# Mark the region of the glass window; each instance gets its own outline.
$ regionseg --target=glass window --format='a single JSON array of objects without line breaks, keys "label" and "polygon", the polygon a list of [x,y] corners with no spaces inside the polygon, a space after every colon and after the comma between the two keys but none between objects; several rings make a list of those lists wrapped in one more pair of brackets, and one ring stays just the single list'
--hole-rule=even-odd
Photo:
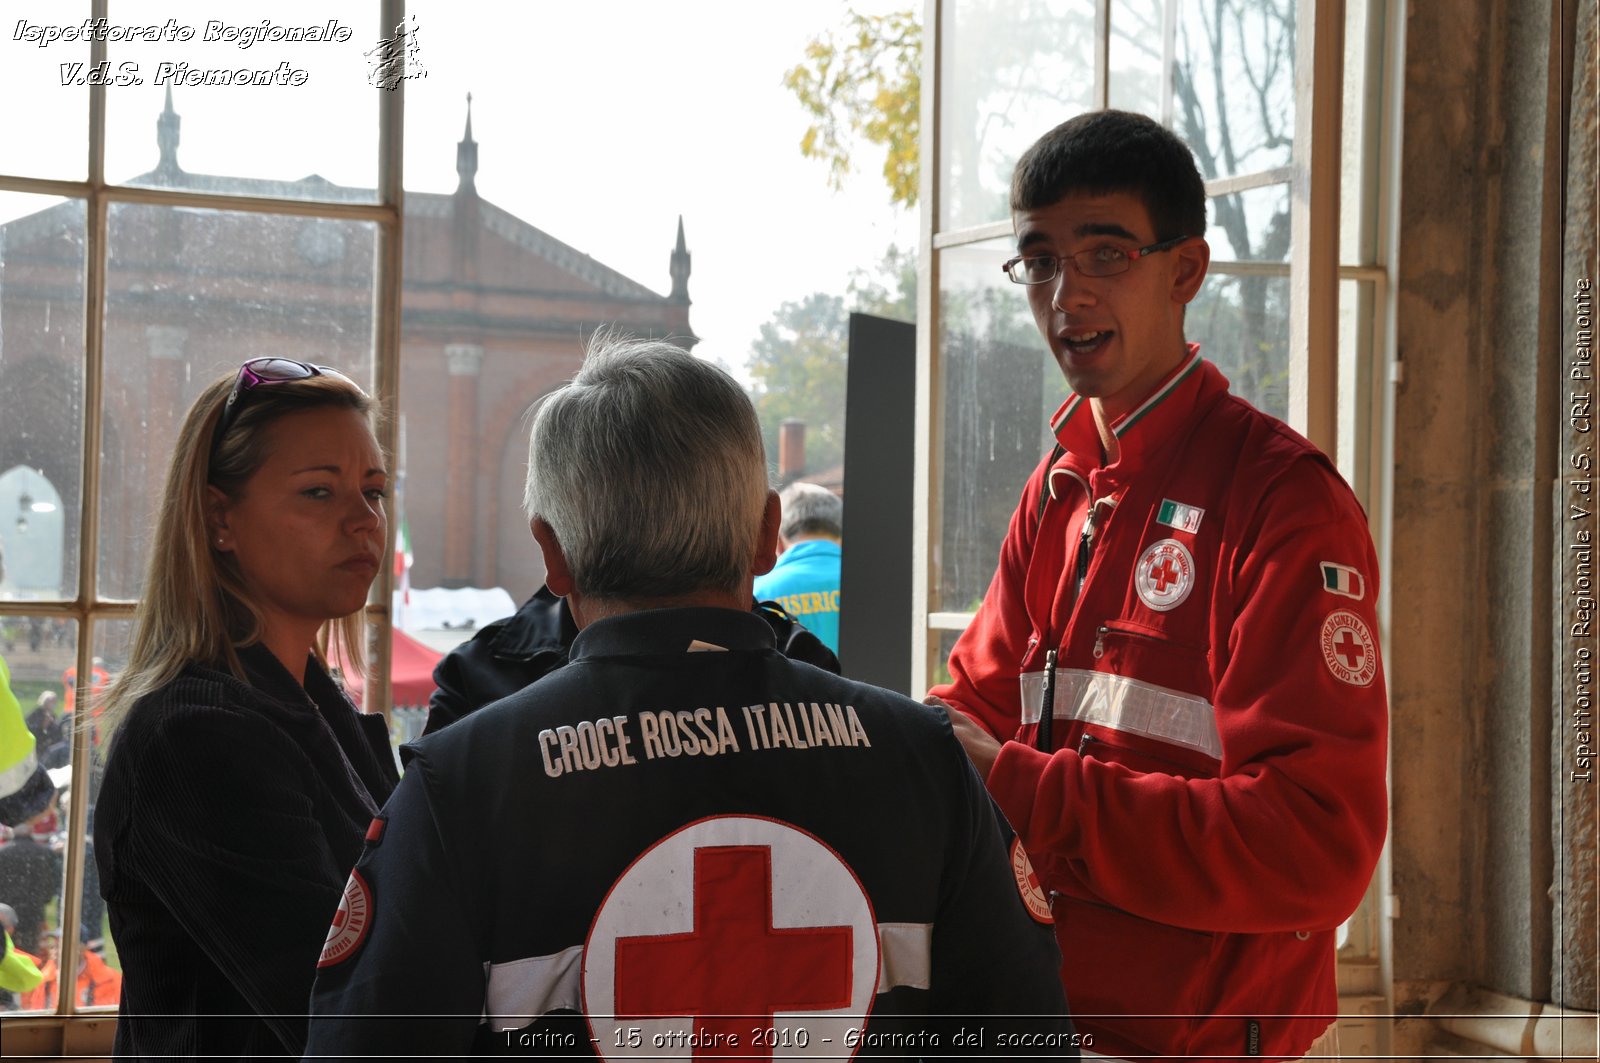
[{"label": "glass window", "polygon": [[941,230],[951,230],[1007,219],[1009,178],[1016,160],[1040,132],[1092,107],[1094,98],[1094,0],[1046,0],[1021,6],[995,0],[957,0],[944,4],[944,40],[940,126]]},{"label": "glass window", "polygon": [[[42,807],[4,808],[19,836],[0,846],[0,901],[18,911],[17,940],[49,967],[57,950],[77,954],[83,967],[66,998],[71,1009],[116,1007],[119,963],[100,900],[91,835],[101,776],[92,731],[84,737],[88,760],[73,757],[71,724],[125,662],[153,513],[180,421],[205,383],[254,355],[285,354],[339,367],[372,389],[380,358],[393,385],[394,350],[378,354],[379,228],[399,221],[377,203],[379,102],[392,99],[372,87],[370,50],[385,36],[373,4],[332,18],[304,0],[274,6],[269,22],[231,24],[215,5],[114,0],[108,25],[194,28],[192,40],[107,41],[104,73],[72,67],[90,58],[86,41],[9,42],[0,87],[11,104],[0,122],[0,221],[0,546],[8,563],[0,584],[0,653],[9,665],[18,712],[35,736],[35,755],[51,774]],[[5,33],[37,25],[80,29],[90,7],[20,0]],[[89,182],[89,101],[98,92],[106,102],[106,183]],[[294,215],[220,210],[235,196],[300,199]],[[100,329],[85,316],[89,267],[103,256],[107,269]],[[308,71],[301,84],[241,85],[238,69],[279,71],[281,65]],[[0,1007],[57,1011],[56,989],[48,983],[27,998],[0,999]],[[82,867],[79,926],[64,928],[64,888]],[[72,183],[70,199],[17,191],[36,177]],[[85,803],[88,835],[70,832],[73,795]],[[182,206],[152,204],[148,186],[189,196]],[[107,84],[136,63],[145,84]],[[228,85],[193,80],[201,69],[220,70]],[[207,131],[183,148],[183,119]],[[85,526],[99,530],[89,550],[80,542]],[[315,26],[324,41],[290,40]],[[178,68],[157,83],[156,65],[166,62]],[[330,216],[329,201],[360,220]]]},{"label": "glass window", "polygon": [[1213,260],[1288,262],[1291,249],[1290,186],[1286,183],[1257,188],[1207,199],[1207,237]]},{"label": "glass window", "polygon": [[[16,924],[10,932],[16,949],[31,956],[44,972],[60,933],[68,813],[62,802],[70,776],[72,712],[76,705],[77,626],[71,620],[0,613],[0,652],[10,676],[9,689],[0,692],[0,712],[17,712],[34,740],[34,759],[45,775],[27,777],[0,799],[0,820],[13,834],[0,845],[0,902],[13,909]],[[12,997],[11,1007],[54,1011],[55,1002],[42,988]]]},{"label": "glass window", "polygon": [[1109,71],[1108,101],[1111,108],[1138,112],[1160,120],[1163,116],[1162,108],[1169,84],[1165,64],[1165,50],[1168,45],[1167,0],[1113,0],[1110,10]]},{"label": "glass window", "polygon": [[12,194],[0,202],[0,397],[0,548],[5,551],[8,572],[0,586],[0,599],[71,599],[77,592],[83,455],[85,208],[83,200]]},{"label": "glass window", "polygon": [[[11,0],[4,7],[3,44],[4,61],[0,63],[0,135],[0,172],[36,178],[83,180],[87,174],[88,151],[86,137],[58,135],[62,129],[79,130],[87,127],[89,95],[87,72],[91,44],[78,33],[90,13],[90,3],[52,0]],[[0,218],[7,216],[0,204]]]},{"label": "glass window", "polygon": [[1295,0],[1219,0],[1209,3],[1178,3],[1174,78],[1174,129],[1193,148],[1202,176],[1208,180],[1252,173],[1289,165],[1292,157],[1294,121]]},{"label": "glass window", "polygon": [[118,600],[138,597],[155,503],[161,496],[170,454],[188,407],[207,385],[251,357],[281,355],[338,367],[356,380],[371,383],[375,228],[371,223],[136,204],[113,204],[109,219],[101,499],[100,594]]},{"label": "glass window", "polygon": [[264,8],[236,8],[176,0],[123,0],[113,7],[114,24],[161,29],[158,39],[107,41],[107,63],[115,82],[107,94],[106,174],[115,183],[306,200],[376,202],[377,109],[382,96],[369,81],[370,53],[394,33],[379,28],[375,5],[331,7],[306,0],[283,0]]},{"label": "glass window", "polygon": [[1288,417],[1289,357],[1289,277],[1231,275],[1213,270],[1186,312],[1185,338],[1201,345],[1202,352],[1229,378],[1231,391],[1281,420]]},{"label": "glass window", "polygon": [[993,575],[1001,542],[1025,480],[1052,445],[1047,419],[1067,397],[1067,384],[1039,336],[1022,289],[1008,280],[999,267],[1012,250],[1012,241],[1000,238],[941,252],[940,347],[943,386],[941,555],[938,586],[930,589],[930,610],[971,613],[977,607]]}]

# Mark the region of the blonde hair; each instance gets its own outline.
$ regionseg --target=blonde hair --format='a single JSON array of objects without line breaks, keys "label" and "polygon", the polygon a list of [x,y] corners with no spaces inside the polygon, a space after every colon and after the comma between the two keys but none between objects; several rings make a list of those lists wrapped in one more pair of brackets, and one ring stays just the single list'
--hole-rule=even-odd
[{"label": "blonde hair", "polygon": [[[206,490],[213,485],[233,498],[268,457],[266,428],[288,413],[327,407],[354,409],[375,426],[377,403],[346,377],[325,373],[305,379],[258,386],[239,395],[236,418],[220,439],[213,439],[237,374],[231,373],[209,384],[190,408],[176,442],[157,516],[129,661],[104,694],[96,722],[104,737],[113,732],[136,702],[174,679],[191,661],[226,670],[242,681],[246,680],[237,650],[260,640],[263,621],[232,555],[212,550]],[[353,669],[365,673],[362,610],[324,622],[315,644],[319,662],[325,666],[332,650]]]}]

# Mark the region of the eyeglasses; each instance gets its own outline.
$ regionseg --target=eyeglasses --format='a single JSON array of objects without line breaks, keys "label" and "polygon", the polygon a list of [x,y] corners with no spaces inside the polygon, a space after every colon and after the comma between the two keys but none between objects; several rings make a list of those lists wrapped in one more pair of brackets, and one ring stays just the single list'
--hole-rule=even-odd
[{"label": "eyeglasses", "polygon": [[348,376],[331,367],[311,364],[280,357],[265,357],[249,360],[241,365],[218,422],[212,441],[212,455],[237,418],[244,394],[255,388],[273,384],[303,380],[322,375],[336,376],[360,389]]},{"label": "eyeglasses", "polygon": [[1133,261],[1155,253],[1171,249],[1190,238],[1185,235],[1129,251],[1110,245],[1103,245],[1068,256],[1044,255],[1020,255],[1005,262],[1001,267],[1014,283],[1029,285],[1048,283],[1059,276],[1063,258],[1069,258],[1079,274],[1088,277],[1106,277],[1121,274],[1130,269]]}]

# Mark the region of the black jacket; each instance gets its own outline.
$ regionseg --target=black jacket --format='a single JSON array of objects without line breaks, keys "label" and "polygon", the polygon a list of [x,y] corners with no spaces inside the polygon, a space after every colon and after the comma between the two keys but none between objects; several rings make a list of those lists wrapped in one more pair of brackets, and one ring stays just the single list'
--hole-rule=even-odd
[{"label": "black jacket", "polygon": [[[477,632],[473,638],[446,654],[433,671],[436,689],[432,695],[423,735],[433,734],[475,710],[518,691],[565,664],[578,628],[565,601],[543,586],[510,617],[493,622]],[[752,609],[771,626],[780,653],[838,674],[841,668],[835,654],[819,639],[774,602],[760,602]]]},{"label": "black jacket", "polygon": [[[850,1036],[871,1035],[866,1055],[1016,1054],[1001,1034],[1046,1035],[1023,1054],[1073,1055],[1052,933],[1028,914],[1008,858],[1008,834],[941,710],[789,660],[774,650],[771,628],[747,612],[700,608],[640,612],[597,621],[577,636],[568,665],[520,692],[414,744],[412,761],[352,873],[314,990],[310,1055],[510,1053],[589,1056],[629,1049],[659,1058],[691,1037],[736,1036],[739,1056],[770,1059],[774,1045],[812,1057],[850,1057]],[[957,1043],[960,1027],[988,1035],[982,1043]]]},{"label": "black jacket", "polygon": [[176,680],[137,703],[115,735],[95,814],[94,849],[125,980],[116,1035],[116,1054],[142,1057],[298,1055],[303,1051],[309,993],[330,920],[371,818],[399,781],[384,719],[359,714],[315,661],[309,661],[303,689],[266,648],[254,645],[240,654],[251,684],[214,669],[191,664]]}]

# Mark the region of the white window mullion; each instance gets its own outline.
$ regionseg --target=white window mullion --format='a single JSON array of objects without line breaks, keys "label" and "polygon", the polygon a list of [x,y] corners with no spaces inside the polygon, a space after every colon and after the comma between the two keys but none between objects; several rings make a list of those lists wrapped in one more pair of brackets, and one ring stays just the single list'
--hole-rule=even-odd
[{"label": "white window mullion", "polygon": [[1296,101],[1290,238],[1296,264],[1290,279],[1290,422],[1326,453],[1337,454],[1338,254],[1344,12],[1344,0],[1298,0],[1295,67]]},{"label": "white window mullion", "polygon": [[929,685],[930,661],[938,652],[938,633],[929,629],[930,585],[933,579],[934,536],[939,535],[942,488],[941,434],[935,409],[942,409],[937,353],[941,326],[938,315],[940,255],[935,242],[941,196],[939,167],[941,138],[940,119],[943,0],[924,0],[923,43],[920,112],[920,204],[916,352],[912,570],[912,623],[910,693],[920,698]]}]

